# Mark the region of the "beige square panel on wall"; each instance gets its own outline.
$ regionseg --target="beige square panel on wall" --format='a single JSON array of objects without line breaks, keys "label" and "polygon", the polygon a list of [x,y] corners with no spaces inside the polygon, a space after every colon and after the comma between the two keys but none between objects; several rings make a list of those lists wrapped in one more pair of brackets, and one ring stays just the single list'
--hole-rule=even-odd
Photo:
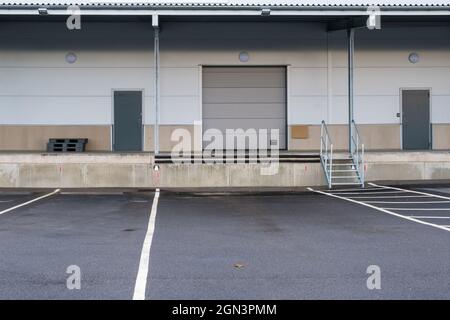
[{"label": "beige square panel on wall", "polygon": [[307,125],[295,125],[291,126],[291,138],[294,139],[308,139],[309,137],[309,126]]}]

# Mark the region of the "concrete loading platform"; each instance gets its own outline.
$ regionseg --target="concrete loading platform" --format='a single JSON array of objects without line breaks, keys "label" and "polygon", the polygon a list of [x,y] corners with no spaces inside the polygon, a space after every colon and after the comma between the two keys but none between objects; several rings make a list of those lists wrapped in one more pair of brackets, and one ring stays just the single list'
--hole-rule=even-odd
[{"label": "concrete loading platform", "polygon": [[[269,172],[262,170],[268,164],[254,163],[175,163],[164,161],[158,163],[159,171],[154,171],[155,159],[153,153],[74,153],[70,154],[50,153],[34,153],[4,152],[0,155],[0,188],[151,188],[155,187],[168,188],[250,188],[254,187],[283,188],[291,188],[315,186],[326,186],[325,176],[319,160],[310,154],[292,153],[281,153],[280,161],[273,167],[274,171]],[[450,180],[450,151],[409,152],[401,151],[390,151],[388,152],[367,152],[365,156],[365,168],[366,182],[379,181],[388,181],[392,184],[418,182],[428,180],[446,183]],[[297,156],[297,161],[282,161],[293,157],[288,154]],[[336,153],[336,158],[348,154],[344,153]]]}]

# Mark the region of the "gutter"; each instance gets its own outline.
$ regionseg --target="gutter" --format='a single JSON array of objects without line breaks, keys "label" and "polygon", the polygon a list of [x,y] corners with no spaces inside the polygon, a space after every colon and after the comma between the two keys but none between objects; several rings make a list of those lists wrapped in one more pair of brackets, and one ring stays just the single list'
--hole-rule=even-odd
[{"label": "gutter", "polygon": [[[270,16],[364,16],[368,15],[367,7],[329,7],[325,8],[311,7],[253,7],[228,7],[224,6],[214,7],[177,6],[175,7],[152,7],[145,5],[114,5],[80,5],[81,15],[104,16],[146,16],[150,15],[167,16],[262,16],[262,9],[270,9]],[[448,6],[425,6],[403,7],[381,7],[381,15],[388,16],[450,16],[450,5]],[[66,16],[70,14],[67,10],[68,6],[41,5],[41,6],[14,6],[0,6],[0,15],[23,15],[28,16],[39,15],[38,8],[46,8],[49,15],[61,15]]]}]

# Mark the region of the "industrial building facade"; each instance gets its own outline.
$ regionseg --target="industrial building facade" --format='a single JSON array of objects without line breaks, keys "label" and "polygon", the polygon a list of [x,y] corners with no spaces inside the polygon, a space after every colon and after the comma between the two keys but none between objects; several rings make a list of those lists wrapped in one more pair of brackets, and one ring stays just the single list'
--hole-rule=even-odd
[{"label": "industrial building facade", "polygon": [[[318,150],[320,145],[320,125],[323,120],[328,124],[336,149],[348,148],[348,67],[348,29],[354,29],[354,116],[367,150],[450,150],[450,3],[443,1],[418,7],[414,1],[404,1],[395,7],[381,6],[381,29],[370,30],[357,22],[366,20],[366,4],[358,3],[344,7],[329,3],[309,5],[302,1],[289,1],[272,5],[263,1],[248,4],[242,3],[177,5],[142,2],[138,4],[81,4],[81,29],[67,29],[65,4],[29,3],[19,4],[0,4],[0,150],[43,151],[49,138],[62,137],[88,138],[87,151],[154,151],[156,146],[161,151],[170,151],[178,141],[172,139],[173,130],[180,128],[192,132],[193,145],[201,148],[205,141],[194,135],[195,125],[203,134],[209,129],[277,129],[280,135],[279,149],[291,151]],[[155,133],[159,142],[155,145]]]}]

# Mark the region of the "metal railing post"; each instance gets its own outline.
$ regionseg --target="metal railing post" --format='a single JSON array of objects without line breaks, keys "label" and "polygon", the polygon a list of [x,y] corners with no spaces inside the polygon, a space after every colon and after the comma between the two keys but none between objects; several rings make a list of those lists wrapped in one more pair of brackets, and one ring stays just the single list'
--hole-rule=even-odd
[{"label": "metal railing post", "polygon": [[348,126],[349,132],[349,150],[352,154],[352,133],[353,129],[352,124],[354,112],[354,47],[355,29],[352,28],[347,30],[348,44],[347,48],[348,62],[348,112],[349,122]]},{"label": "metal railing post", "polygon": [[159,20],[157,15],[153,15],[152,20],[152,24],[154,31],[154,87],[155,93],[154,97],[155,111],[154,134],[154,153],[158,155],[160,147],[159,140],[159,128],[160,106],[160,58],[159,35]]},{"label": "metal railing post", "polygon": [[365,171],[364,154],[364,150],[365,148],[363,143],[362,145],[362,157],[361,161],[362,171],[362,180],[361,178],[362,187],[364,187],[365,181]]},{"label": "metal railing post", "polygon": [[323,124],[322,122],[321,126],[320,145],[320,155],[322,159],[323,151]]},{"label": "metal railing post", "polygon": [[328,180],[329,185],[329,189],[333,188],[332,187],[332,175],[333,167],[332,169],[333,161],[333,144],[331,144],[330,147],[330,159],[329,176],[329,182]]}]

